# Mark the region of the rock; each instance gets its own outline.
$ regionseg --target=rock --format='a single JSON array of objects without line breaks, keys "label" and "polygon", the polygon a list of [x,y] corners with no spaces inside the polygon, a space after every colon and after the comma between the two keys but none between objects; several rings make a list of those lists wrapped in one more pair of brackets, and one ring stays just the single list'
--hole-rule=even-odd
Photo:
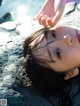
[{"label": "rock", "polygon": [[0,18],[0,24],[3,24],[1,23],[6,22],[4,18]]},{"label": "rock", "polygon": [[72,2],[67,4],[66,5],[65,9],[64,14],[67,15],[75,11],[77,3]]},{"label": "rock", "polygon": [[7,21],[9,22],[5,22],[1,24],[0,23],[0,28],[2,28],[8,30],[8,31],[15,30],[16,26],[15,22]]},{"label": "rock", "polygon": [[0,24],[1,24],[8,21],[13,21],[14,19],[11,13],[9,12],[5,13],[0,19]]},{"label": "rock", "polygon": [[11,13],[9,12],[6,13],[1,17],[7,21],[11,21],[13,18]]},{"label": "rock", "polygon": [[10,33],[8,32],[0,32],[0,44],[5,44],[8,40],[9,42],[9,37]]},{"label": "rock", "polygon": [[22,67],[17,71],[16,75],[16,79],[15,80],[18,85],[23,87],[27,87],[31,85],[31,83],[32,83],[27,74],[24,68]]},{"label": "rock", "polygon": [[2,3],[2,0],[0,0],[0,7]]},{"label": "rock", "polygon": [[32,26],[28,24],[23,24],[16,27],[16,32],[17,34],[26,35],[28,33],[29,34],[31,32]]}]

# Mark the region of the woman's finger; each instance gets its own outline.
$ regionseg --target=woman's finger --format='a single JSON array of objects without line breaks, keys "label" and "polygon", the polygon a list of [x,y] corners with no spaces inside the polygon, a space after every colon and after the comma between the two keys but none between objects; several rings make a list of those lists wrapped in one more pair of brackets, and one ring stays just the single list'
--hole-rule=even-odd
[{"label": "woman's finger", "polygon": [[51,18],[47,18],[47,22],[49,26],[53,27],[55,24],[52,20]]},{"label": "woman's finger", "polygon": [[48,27],[49,26],[46,20],[46,17],[42,17],[41,20],[41,22],[44,27]]},{"label": "woman's finger", "polygon": [[38,17],[38,21],[41,26],[42,24],[42,17],[44,17],[43,14],[40,14]]}]

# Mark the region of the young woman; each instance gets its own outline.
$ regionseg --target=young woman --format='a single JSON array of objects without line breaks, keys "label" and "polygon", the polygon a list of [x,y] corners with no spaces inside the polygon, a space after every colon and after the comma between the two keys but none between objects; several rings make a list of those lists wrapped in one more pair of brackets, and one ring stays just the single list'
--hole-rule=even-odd
[{"label": "young woman", "polygon": [[[36,32],[26,39],[24,43],[24,53],[23,51],[24,57],[24,64],[27,73],[32,82],[44,97],[51,98],[49,97],[57,98],[60,102],[53,100],[53,106],[72,106],[72,101],[69,94],[68,94],[70,89],[71,91],[70,84],[71,80],[74,79],[74,80],[79,76],[80,56],[80,29],[74,28],[75,27],[61,26],[57,26],[57,27],[50,29],[42,29]],[[80,85],[80,83],[79,79],[76,83]],[[80,88],[79,89],[80,91]]]},{"label": "young woman", "polygon": [[[38,90],[45,99],[51,103],[51,105],[49,106],[79,106],[80,104],[79,100],[80,90],[80,76],[79,72],[80,62],[80,28],[65,26],[57,26],[53,28],[44,28],[32,34],[25,40],[24,45],[23,56],[24,54],[24,66],[29,78],[32,82],[32,83]],[[45,2],[50,4],[48,6],[44,5],[41,11],[44,10],[46,14],[52,16],[52,18],[48,18],[48,22],[46,21],[47,17],[43,13],[39,13],[38,17],[37,18],[40,24],[42,24],[47,27],[49,26],[53,27],[52,26],[56,25],[58,21],[59,21],[62,14],[65,6],[64,5],[66,0],[60,0],[65,2],[60,3],[60,5],[58,5],[60,8],[58,8],[56,9],[61,11],[55,11],[60,14],[55,14],[55,20],[53,23],[53,14],[51,13],[52,15],[48,14],[51,12],[46,10],[48,10],[48,8],[47,7],[53,4],[50,2],[54,0],[47,0],[47,2]],[[63,8],[61,10],[61,5],[62,5]],[[75,90],[73,89],[75,86]],[[74,104],[77,103],[78,105]],[[43,22],[41,20],[42,18]],[[53,10],[54,12],[54,7]],[[47,22],[48,24],[45,23]],[[77,100],[78,98],[78,102]],[[60,13],[61,12],[61,15]],[[54,23],[55,22],[55,25]]]}]

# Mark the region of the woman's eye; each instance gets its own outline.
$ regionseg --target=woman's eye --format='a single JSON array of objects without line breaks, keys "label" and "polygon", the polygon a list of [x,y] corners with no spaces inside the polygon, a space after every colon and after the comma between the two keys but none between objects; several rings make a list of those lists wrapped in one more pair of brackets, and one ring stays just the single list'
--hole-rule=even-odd
[{"label": "woman's eye", "polygon": [[58,47],[56,50],[56,54],[59,59],[61,59],[61,55],[60,50]]},{"label": "woman's eye", "polygon": [[56,37],[54,30],[53,32],[52,30],[52,35],[55,39]]}]

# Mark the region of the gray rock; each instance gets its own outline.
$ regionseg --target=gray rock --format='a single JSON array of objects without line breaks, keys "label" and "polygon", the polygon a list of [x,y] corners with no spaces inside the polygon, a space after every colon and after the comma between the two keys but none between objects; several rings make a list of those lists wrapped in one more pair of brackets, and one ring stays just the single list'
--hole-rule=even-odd
[{"label": "gray rock", "polygon": [[72,2],[67,4],[66,5],[64,13],[65,16],[75,11],[77,3]]},{"label": "gray rock", "polygon": [[0,24],[0,28],[6,29],[6,30],[10,31],[15,29],[16,27],[16,23],[11,21],[6,21],[8,22],[3,22],[5,23]]}]

